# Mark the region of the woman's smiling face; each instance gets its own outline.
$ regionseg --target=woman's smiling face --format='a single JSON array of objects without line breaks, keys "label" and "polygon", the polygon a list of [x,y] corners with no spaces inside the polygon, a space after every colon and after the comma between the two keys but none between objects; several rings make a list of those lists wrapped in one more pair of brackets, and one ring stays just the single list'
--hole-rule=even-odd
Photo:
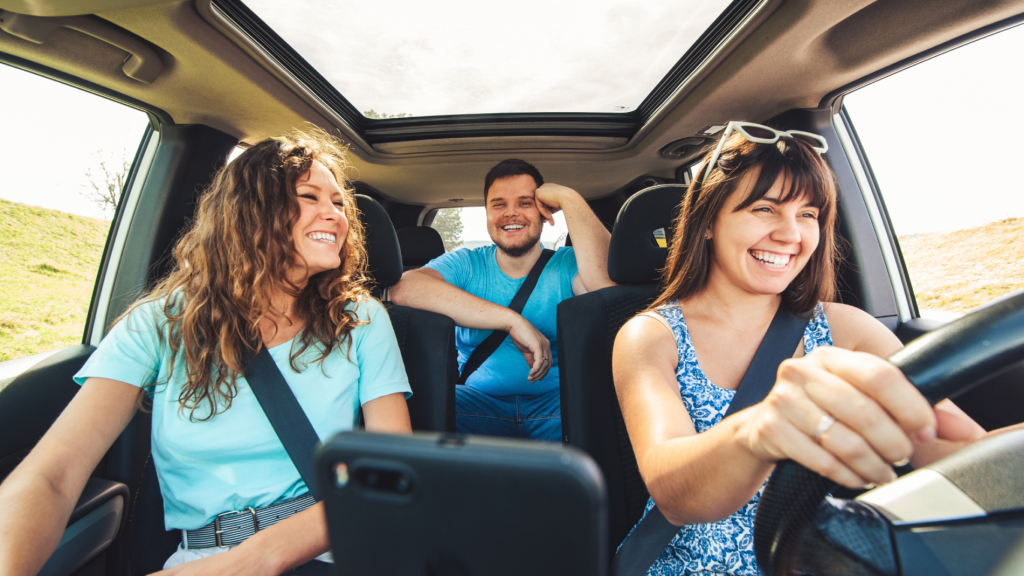
[{"label": "woman's smiling face", "polygon": [[337,268],[341,265],[340,253],[348,232],[348,221],[344,211],[345,198],[333,173],[319,162],[314,161],[309,171],[300,177],[296,183],[296,193],[298,197],[299,217],[293,227],[292,234],[297,253],[305,260],[306,268],[303,268],[301,262],[296,263],[295,272],[297,276],[293,281],[299,282],[320,272]]},{"label": "woman's smiling face", "polygon": [[806,265],[818,245],[820,233],[818,218],[820,210],[811,204],[810,195],[802,194],[787,202],[778,201],[786,195],[784,174],[780,176],[764,197],[737,211],[753,188],[758,176],[758,170],[750,170],[743,178],[717,216],[709,233],[712,247],[711,283],[724,280],[744,291],[757,294],[781,294]]}]

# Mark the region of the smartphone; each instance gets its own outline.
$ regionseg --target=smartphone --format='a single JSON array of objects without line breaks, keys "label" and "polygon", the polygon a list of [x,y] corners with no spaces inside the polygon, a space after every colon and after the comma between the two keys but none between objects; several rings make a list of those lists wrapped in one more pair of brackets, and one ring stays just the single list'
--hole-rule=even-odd
[{"label": "smartphone", "polygon": [[608,565],[606,491],[602,474],[590,456],[572,447],[531,441],[436,433],[422,433],[406,436],[347,431],[331,438],[320,448],[316,456],[317,476],[324,499],[336,572],[340,576],[401,576],[606,575]]}]

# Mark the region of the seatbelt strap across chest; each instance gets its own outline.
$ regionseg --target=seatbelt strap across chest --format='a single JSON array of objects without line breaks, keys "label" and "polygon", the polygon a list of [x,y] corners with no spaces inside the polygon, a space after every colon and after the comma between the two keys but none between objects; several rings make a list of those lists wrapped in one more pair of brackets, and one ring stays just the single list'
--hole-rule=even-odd
[{"label": "seatbelt strap across chest", "polygon": [[[773,388],[778,368],[782,361],[791,358],[805,332],[808,320],[795,316],[781,303],[744,376],[723,419],[738,411],[761,402]],[[655,505],[642,519],[614,556],[611,567],[611,576],[641,576],[646,573],[679,531],[680,527],[671,524]]]},{"label": "seatbelt strap across chest", "polygon": [[314,428],[266,347],[262,345],[260,352],[244,366],[245,377],[252,391],[305,484],[316,500],[320,501],[313,465],[313,455],[320,440]]},{"label": "seatbelt strap across chest", "polygon": [[[495,330],[488,335],[483,342],[474,349],[464,365],[457,384],[463,385],[472,373],[476,370],[498,349],[509,333],[501,330]],[[535,287],[544,268],[555,252],[548,249],[543,249],[539,258],[526,277],[523,283],[514,296],[508,307],[521,315],[527,302]]]}]

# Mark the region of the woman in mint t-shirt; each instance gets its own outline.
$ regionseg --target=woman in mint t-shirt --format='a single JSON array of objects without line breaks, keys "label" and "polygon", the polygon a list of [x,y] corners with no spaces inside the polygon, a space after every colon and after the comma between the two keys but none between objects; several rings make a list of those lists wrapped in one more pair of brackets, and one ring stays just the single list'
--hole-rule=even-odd
[{"label": "woman in mint t-shirt", "polygon": [[[83,387],[36,447],[0,488],[0,572],[36,573],[57,545],[73,507],[92,471],[146,397],[152,400],[152,451],[163,498],[166,529],[183,531],[183,542],[164,566],[169,573],[278,574],[325,553],[329,546],[323,511],[313,500],[241,373],[244,358],[266,346],[320,438],[354,427],[361,406],[368,431],[408,432],[411,426],[405,400],[410,390],[394,334],[384,308],[369,296],[365,283],[366,251],[352,193],[343,175],[345,162],[342,151],[325,133],[298,133],[257,143],[221,170],[200,201],[193,226],[175,247],[176,269],[119,320],[75,378]],[[279,505],[288,511],[278,523],[261,522],[257,533],[228,549],[211,545],[211,523],[218,514],[251,507],[257,511]]]}]

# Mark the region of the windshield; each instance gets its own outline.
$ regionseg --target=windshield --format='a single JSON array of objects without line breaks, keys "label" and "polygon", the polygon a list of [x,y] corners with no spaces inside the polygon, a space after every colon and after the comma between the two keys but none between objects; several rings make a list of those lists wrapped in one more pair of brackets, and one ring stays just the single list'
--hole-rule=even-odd
[{"label": "windshield", "polygon": [[595,0],[586,3],[551,0],[520,0],[497,9],[490,3],[467,0],[438,0],[430,3],[399,0],[317,2],[313,0],[245,0],[245,4],[294,49],[359,110],[368,118],[470,114],[560,112],[616,113],[633,111],[730,3],[726,0],[653,0],[641,3],[624,0]]}]

